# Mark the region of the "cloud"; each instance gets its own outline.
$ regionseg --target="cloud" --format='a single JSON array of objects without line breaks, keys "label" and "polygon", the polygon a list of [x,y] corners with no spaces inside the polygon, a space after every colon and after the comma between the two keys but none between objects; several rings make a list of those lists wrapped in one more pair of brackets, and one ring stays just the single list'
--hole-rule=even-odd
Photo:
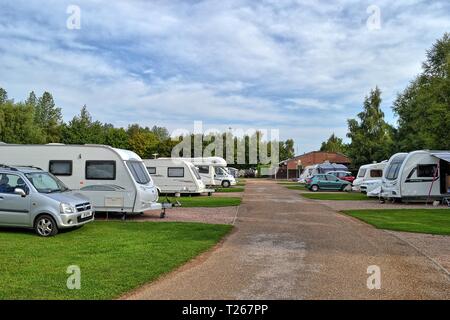
[{"label": "cloud", "polygon": [[81,11],[81,30],[66,30],[67,8],[71,1],[7,1],[2,2],[0,21],[0,86],[8,90],[11,97],[23,100],[30,90],[52,92],[66,119],[70,119],[85,103],[96,119],[124,126],[135,121],[147,125],[163,125],[169,128],[192,127],[194,119],[216,127],[255,127],[280,128],[281,138],[294,138],[299,144],[300,152],[315,149],[333,132],[345,137],[346,120],[359,112],[365,95],[377,85],[383,90],[383,108],[390,122],[395,122],[389,107],[395,97],[419,71],[427,49],[450,28],[450,6],[448,1],[377,1],[381,14],[381,30],[369,31],[366,26],[368,1],[273,0],[255,1],[236,0],[226,1],[78,1]]}]

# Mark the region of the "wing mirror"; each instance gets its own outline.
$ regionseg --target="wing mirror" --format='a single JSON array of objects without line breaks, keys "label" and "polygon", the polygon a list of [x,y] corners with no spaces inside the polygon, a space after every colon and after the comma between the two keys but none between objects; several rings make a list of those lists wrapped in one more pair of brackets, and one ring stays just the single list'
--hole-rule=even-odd
[{"label": "wing mirror", "polygon": [[19,188],[15,188],[14,193],[21,196],[22,197],[26,197],[26,193],[23,189]]}]

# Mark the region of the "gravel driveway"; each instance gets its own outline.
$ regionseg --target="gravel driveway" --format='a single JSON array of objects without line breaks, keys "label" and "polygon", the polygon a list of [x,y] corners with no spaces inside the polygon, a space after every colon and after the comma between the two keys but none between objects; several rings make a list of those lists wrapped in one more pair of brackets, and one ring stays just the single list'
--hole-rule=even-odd
[{"label": "gravel driveway", "polygon": [[[216,250],[203,255],[174,272],[125,296],[126,299],[450,299],[450,282],[448,274],[426,255],[397,235],[376,229],[353,218],[337,213],[334,208],[300,197],[296,191],[289,190],[271,181],[249,180],[247,184],[242,203],[239,209],[234,231]],[[381,289],[368,290],[368,267],[376,265],[381,269]],[[425,247],[441,240],[436,239],[420,244]]]}]

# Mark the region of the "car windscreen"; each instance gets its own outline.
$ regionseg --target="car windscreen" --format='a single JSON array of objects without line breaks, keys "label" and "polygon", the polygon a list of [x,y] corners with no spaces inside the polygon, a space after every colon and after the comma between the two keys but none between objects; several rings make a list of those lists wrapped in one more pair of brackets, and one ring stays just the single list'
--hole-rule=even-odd
[{"label": "car windscreen", "polygon": [[143,163],[138,161],[127,161],[126,163],[135,181],[140,184],[148,184],[151,180],[151,178]]},{"label": "car windscreen", "polygon": [[26,176],[36,189],[40,193],[45,193],[64,192],[70,189],[61,181],[57,178],[51,174],[46,172],[34,172],[32,173],[27,173]]}]

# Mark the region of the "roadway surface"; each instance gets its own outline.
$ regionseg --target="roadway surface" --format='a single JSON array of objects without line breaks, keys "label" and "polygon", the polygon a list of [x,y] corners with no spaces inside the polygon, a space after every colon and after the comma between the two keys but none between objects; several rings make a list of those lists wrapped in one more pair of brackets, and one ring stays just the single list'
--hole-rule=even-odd
[{"label": "roadway surface", "polygon": [[[286,188],[272,181],[248,180],[243,198],[235,222],[235,229],[221,245],[168,275],[125,296],[126,299],[450,299],[450,276],[418,250],[389,232],[378,230],[357,220],[340,214],[329,207],[300,197],[298,192]],[[373,265],[379,266],[381,273],[381,289],[369,290],[367,286],[367,268]]]}]

